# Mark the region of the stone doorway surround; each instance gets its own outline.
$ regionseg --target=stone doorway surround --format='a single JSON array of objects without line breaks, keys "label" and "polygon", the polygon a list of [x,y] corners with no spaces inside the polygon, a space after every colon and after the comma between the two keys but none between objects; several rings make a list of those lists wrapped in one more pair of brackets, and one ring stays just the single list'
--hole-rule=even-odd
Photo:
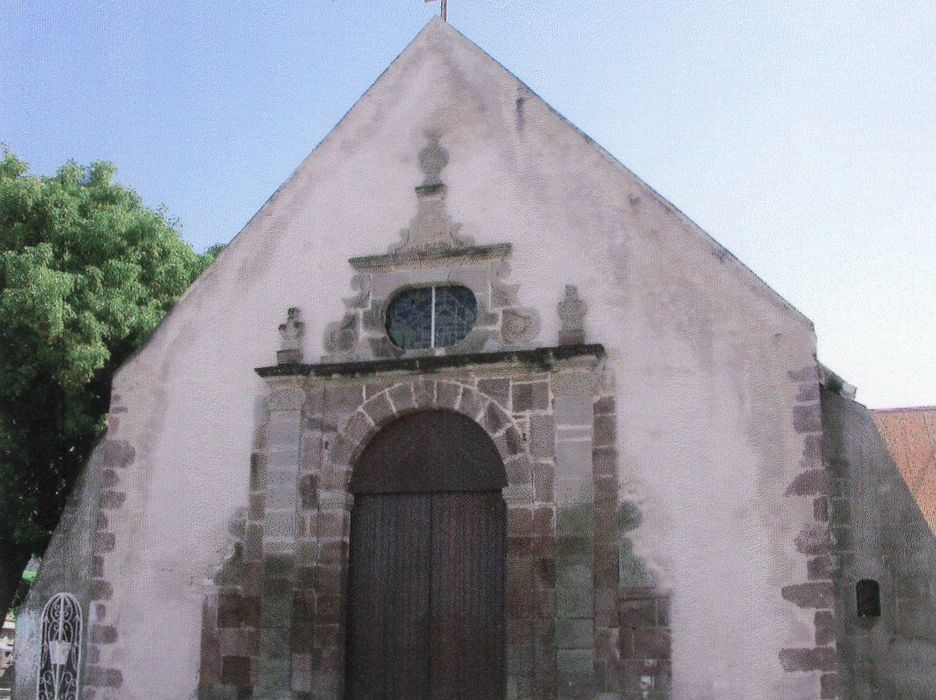
[{"label": "stone doorway surround", "polygon": [[200,696],[223,697],[251,692],[254,697],[336,697],[342,695],[348,544],[353,497],[348,488],[353,464],[372,436],[397,417],[421,409],[448,409],[469,417],[488,433],[504,462],[508,482],[502,493],[507,507],[506,654],[508,697],[590,696],[618,690],[621,676],[617,616],[618,571],[616,534],[596,518],[596,502],[613,517],[617,499],[617,479],[613,469],[613,414],[606,413],[614,398],[602,394],[603,350],[602,346],[581,344],[525,350],[310,365],[286,364],[257,369],[270,389],[251,458],[250,501],[230,555],[206,594],[203,619]]}]

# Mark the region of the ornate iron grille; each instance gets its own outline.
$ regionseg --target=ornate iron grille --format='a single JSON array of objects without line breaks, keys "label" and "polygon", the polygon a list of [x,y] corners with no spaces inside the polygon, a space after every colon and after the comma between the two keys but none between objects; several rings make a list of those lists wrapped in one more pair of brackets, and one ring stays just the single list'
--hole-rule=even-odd
[{"label": "ornate iron grille", "polygon": [[37,700],[77,700],[79,689],[80,659],[80,647],[82,627],[82,616],[80,604],[73,595],[66,593],[58,593],[47,602],[42,612],[40,661],[37,682]]}]

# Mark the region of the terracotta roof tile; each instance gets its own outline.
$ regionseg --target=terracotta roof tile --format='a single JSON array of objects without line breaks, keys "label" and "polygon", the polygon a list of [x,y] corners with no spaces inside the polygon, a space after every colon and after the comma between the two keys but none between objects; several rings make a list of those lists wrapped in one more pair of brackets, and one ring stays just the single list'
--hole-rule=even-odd
[{"label": "terracotta roof tile", "polygon": [[899,470],[918,503],[931,529],[936,534],[936,406],[907,408],[871,410],[873,418]]}]

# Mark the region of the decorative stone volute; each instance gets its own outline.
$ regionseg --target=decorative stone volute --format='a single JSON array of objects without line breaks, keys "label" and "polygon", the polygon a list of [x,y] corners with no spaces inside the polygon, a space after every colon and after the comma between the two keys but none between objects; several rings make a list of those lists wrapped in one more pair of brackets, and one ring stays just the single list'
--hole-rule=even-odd
[{"label": "decorative stone volute", "polygon": [[279,330],[281,337],[281,348],[277,353],[277,364],[281,365],[288,364],[298,364],[302,362],[302,355],[301,340],[303,333],[304,325],[299,319],[301,312],[298,307],[290,307],[287,312],[287,321],[279,326]]},{"label": "decorative stone volute", "polygon": [[585,342],[584,325],[584,319],[587,309],[585,302],[580,299],[575,285],[565,285],[565,297],[558,305],[558,313],[561,323],[558,341],[560,345],[580,344]]}]

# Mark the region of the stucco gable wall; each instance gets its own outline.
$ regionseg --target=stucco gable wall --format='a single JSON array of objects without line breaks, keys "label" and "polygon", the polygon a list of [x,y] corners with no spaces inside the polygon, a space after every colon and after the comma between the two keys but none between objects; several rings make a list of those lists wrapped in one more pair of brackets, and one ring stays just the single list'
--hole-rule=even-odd
[{"label": "stucco gable wall", "polygon": [[287,307],[303,307],[306,361],[322,356],[324,326],[341,318],[352,280],[348,257],[385,252],[416,210],[413,188],[422,178],[416,159],[428,129],[437,129],[451,159],[443,171],[449,212],[478,243],[511,242],[511,273],[522,303],[539,309],[543,325],[535,344],[554,344],[559,326],[555,310],[565,284],[574,283],[589,306],[586,339],[606,345],[617,395],[621,499],[636,504],[644,522],[627,535],[642,566],[673,594],[673,659],[677,695],[697,697],[793,697],[816,678],[781,674],[778,651],[811,635],[812,611],[799,611],[781,598],[780,587],[807,577],[792,541],[812,513],[811,502],[783,500],[783,492],[798,470],[804,441],[792,422],[798,388],[788,374],[814,366],[815,340],[811,326],[681,216],[475,48],[436,22],[426,30],[288,180],[192,289],[144,348],[119,371],[114,387],[127,411],[112,425],[109,437],[133,444],[136,458],[125,472],[126,501],[111,521],[116,543],[104,566],[114,589],[108,612],[120,638],[101,650],[101,665],[120,669],[128,697],[186,697],[196,686],[202,585],[223,559],[228,519],[246,500],[252,436],[265,387],[252,368],[273,363]]}]

